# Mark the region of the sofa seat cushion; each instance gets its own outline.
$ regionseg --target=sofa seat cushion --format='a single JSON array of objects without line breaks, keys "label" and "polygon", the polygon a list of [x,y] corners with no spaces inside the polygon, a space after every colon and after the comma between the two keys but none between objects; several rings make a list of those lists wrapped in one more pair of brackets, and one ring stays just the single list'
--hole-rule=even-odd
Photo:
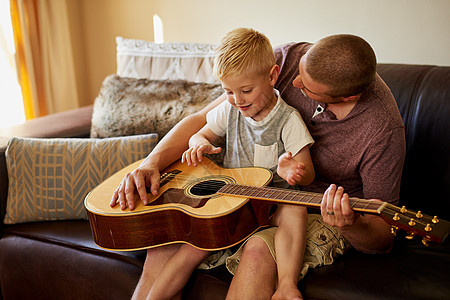
[{"label": "sofa seat cushion", "polygon": [[[146,250],[134,251],[111,251],[100,248],[94,244],[88,220],[67,220],[16,224],[5,226],[3,236],[0,240],[0,283],[4,299],[129,299],[140,277],[146,254]],[[201,270],[195,272],[183,292],[185,299],[224,299],[232,277],[224,267],[205,271]],[[47,275],[42,277],[42,271]],[[23,277],[24,272],[29,275]]]},{"label": "sofa seat cushion", "polygon": [[102,255],[129,262],[141,268],[145,259],[145,251],[111,251],[100,248],[94,243],[88,220],[67,220],[65,221],[55,221],[41,222],[25,223],[5,226],[4,231],[5,235],[19,236],[24,238],[71,248],[86,252],[97,253]]},{"label": "sofa seat cushion", "polygon": [[378,255],[365,254],[354,250],[337,259],[333,265],[321,267],[311,270],[304,280],[300,281],[301,292],[308,299],[433,299],[446,299],[450,293],[450,275],[448,271],[450,267],[450,241],[447,240],[444,244],[432,244],[427,247],[422,244],[419,238],[411,241],[399,236],[396,240],[392,252],[388,254]]},{"label": "sofa seat cushion", "polygon": [[38,300],[43,299],[47,300],[60,299],[130,299],[142,271],[142,268],[128,261],[120,260],[97,252],[85,251],[72,247],[67,247],[14,235],[5,235],[0,240],[0,283],[3,299],[33,299]]}]

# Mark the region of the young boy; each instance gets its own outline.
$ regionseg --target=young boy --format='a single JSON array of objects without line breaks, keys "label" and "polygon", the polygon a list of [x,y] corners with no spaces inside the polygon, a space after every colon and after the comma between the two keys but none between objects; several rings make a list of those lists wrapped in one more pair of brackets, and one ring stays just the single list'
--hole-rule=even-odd
[{"label": "young boy", "polygon": [[[274,87],[278,77],[279,71],[270,42],[265,36],[251,29],[240,28],[228,33],[222,41],[217,51],[214,70],[227,94],[227,100],[207,114],[207,125],[189,139],[189,149],[182,155],[182,161],[195,165],[201,161],[203,154],[219,153],[223,150],[212,145],[220,137],[226,137],[225,155],[223,165],[228,168],[255,166],[265,167],[277,172],[274,178],[274,185],[280,187],[307,185],[314,180],[314,170],[308,147],[314,142],[298,112],[283,101]],[[275,244],[272,253],[277,262],[278,276],[278,288],[276,292],[289,297],[301,297],[297,287],[297,281],[302,263],[305,244],[305,231],[307,216],[306,209],[300,206],[286,205],[279,205],[272,221],[272,226],[278,226],[275,237]]]},{"label": "young boy", "polygon": [[[307,185],[314,180],[314,170],[308,148],[314,142],[298,112],[284,102],[274,88],[280,69],[275,63],[275,57],[269,40],[263,35],[251,29],[240,28],[230,32],[225,36],[217,50],[214,69],[229,99],[207,114],[207,124],[197,133],[191,137],[188,150],[183,153],[182,161],[194,166],[201,162],[203,154],[220,153],[222,149],[211,145],[221,137],[226,137],[226,146],[223,166],[229,168],[255,166],[265,167],[278,172],[274,177],[274,186]],[[278,226],[275,237],[275,245],[269,246],[277,263],[278,283],[276,294],[289,298],[301,298],[297,283],[304,254],[307,214],[305,206],[283,205],[278,206],[271,225]],[[181,245],[174,253],[165,265],[150,290],[149,299],[174,298],[185,285],[193,271],[209,253],[195,248],[189,245]]]}]

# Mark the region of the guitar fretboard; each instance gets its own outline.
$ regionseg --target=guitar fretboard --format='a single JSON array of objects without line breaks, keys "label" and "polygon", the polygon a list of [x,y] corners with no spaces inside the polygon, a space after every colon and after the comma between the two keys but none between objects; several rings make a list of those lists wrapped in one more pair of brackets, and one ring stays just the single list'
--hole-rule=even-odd
[{"label": "guitar fretboard", "polygon": [[[226,184],[217,192],[218,194],[241,197],[278,202],[303,205],[305,206],[318,208],[321,205],[323,194],[308,192],[270,187],[256,187],[234,184]],[[385,202],[355,198],[350,198],[350,204],[353,210],[363,212],[378,214],[381,212],[386,204]]]}]

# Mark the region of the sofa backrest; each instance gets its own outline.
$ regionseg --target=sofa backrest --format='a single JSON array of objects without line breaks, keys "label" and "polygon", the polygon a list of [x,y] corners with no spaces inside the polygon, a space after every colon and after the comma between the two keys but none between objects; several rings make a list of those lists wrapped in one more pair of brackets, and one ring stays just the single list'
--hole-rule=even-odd
[{"label": "sofa backrest", "polygon": [[390,88],[396,100],[405,125],[406,141],[406,158],[403,172],[400,199],[400,205],[405,205],[408,209],[420,210],[425,214],[437,216],[444,219],[450,220],[450,67],[396,64],[378,64],[378,70],[379,74]]}]

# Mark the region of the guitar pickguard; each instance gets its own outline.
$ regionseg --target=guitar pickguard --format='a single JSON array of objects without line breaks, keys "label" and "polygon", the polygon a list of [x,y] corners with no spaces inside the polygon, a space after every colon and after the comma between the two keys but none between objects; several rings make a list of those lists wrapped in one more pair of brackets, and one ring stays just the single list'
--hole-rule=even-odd
[{"label": "guitar pickguard", "polygon": [[183,189],[170,188],[164,192],[154,201],[148,204],[148,206],[168,204],[174,203],[179,204],[184,204],[192,207],[193,208],[198,208],[203,207],[206,203],[211,197],[206,197],[202,198],[198,197],[188,197]]}]

